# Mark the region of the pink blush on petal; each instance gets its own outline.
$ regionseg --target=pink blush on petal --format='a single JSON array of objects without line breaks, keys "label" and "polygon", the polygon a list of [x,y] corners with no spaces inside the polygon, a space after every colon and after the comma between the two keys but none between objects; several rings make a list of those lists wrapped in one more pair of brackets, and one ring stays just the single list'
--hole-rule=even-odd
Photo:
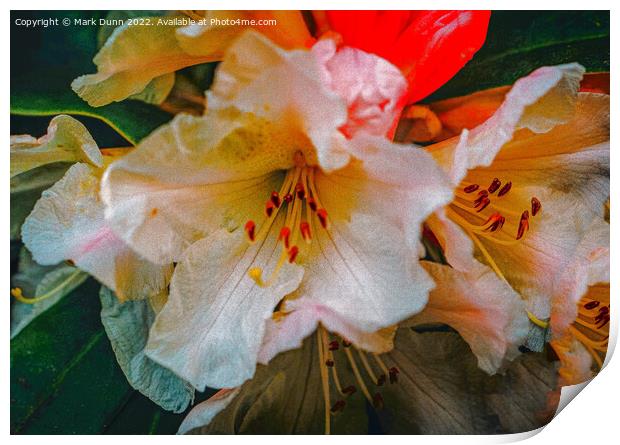
[{"label": "pink blush on petal", "polygon": [[348,110],[348,122],[340,129],[346,137],[351,138],[358,132],[362,132],[373,135],[386,136],[392,131],[405,104],[405,96],[407,92],[407,83],[399,69],[387,61],[375,55],[354,48],[346,47],[336,50],[334,42],[330,40],[324,40],[317,43],[312,49],[323,69],[323,77],[329,88],[345,100]]}]

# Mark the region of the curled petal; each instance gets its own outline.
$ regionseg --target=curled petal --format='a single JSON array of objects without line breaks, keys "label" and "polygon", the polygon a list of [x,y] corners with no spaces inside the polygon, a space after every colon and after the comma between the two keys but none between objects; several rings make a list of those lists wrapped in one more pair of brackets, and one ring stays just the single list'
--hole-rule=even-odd
[{"label": "curled petal", "polygon": [[96,74],[89,74],[78,77],[71,84],[72,89],[91,106],[97,107],[121,100],[140,93],[155,79],[167,76],[163,82],[161,78],[156,85],[157,89],[151,96],[151,102],[163,101],[173,87],[174,72],[188,66],[215,60],[211,54],[189,55],[183,51],[176,38],[176,31],[179,27],[166,24],[158,24],[159,17],[151,17],[152,26],[146,26],[127,24],[117,27],[93,60],[98,70]]},{"label": "curled petal", "polygon": [[479,126],[470,131],[464,130],[458,142],[453,139],[434,145],[430,149],[438,162],[449,172],[454,184],[458,184],[464,177],[468,169],[490,165],[501,148],[512,139],[515,132],[525,127],[536,133],[544,133],[557,125],[565,123],[572,118],[579,88],[579,83],[585,70],[582,66],[574,63],[550,67],[540,68],[528,76],[518,80],[506,96],[503,103],[492,117]]},{"label": "curled petal", "polygon": [[352,137],[356,132],[360,131],[379,136],[384,136],[394,127],[404,105],[404,97],[407,87],[407,83],[397,68],[382,58],[351,47],[347,47],[336,50],[333,40],[325,39],[314,45],[312,51],[321,61],[326,84],[341,97],[345,99],[348,109],[348,121],[340,130],[348,137]]},{"label": "curled petal", "polygon": [[59,162],[76,162],[80,161],[87,162],[99,168],[103,165],[103,158],[96,143],[84,125],[77,120],[67,115],[59,115],[52,119],[48,127],[47,134],[39,139],[26,135],[19,135],[11,136],[11,149],[10,154],[11,178],[32,169],[48,164]]}]

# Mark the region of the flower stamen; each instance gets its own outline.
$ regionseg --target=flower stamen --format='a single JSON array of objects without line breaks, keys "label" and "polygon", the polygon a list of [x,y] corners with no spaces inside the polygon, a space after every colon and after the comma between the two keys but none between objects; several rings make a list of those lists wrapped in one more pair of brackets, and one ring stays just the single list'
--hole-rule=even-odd
[{"label": "flower stamen", "polygon": [[256,223],[252,220],[248,220],[244,228],[248,241],[252,243],[264,240],[271,228],[281,208],[286,205],[286,213],[283,226],[278,233],[277,243],[282,243],[282,254],[275,269],[268,280],[262,280],[262,267],[252,267],[247,274],[260,286],[269,286],[274,282],[278,272],[286,262],[295,263],[302,252],[297,242],[299,235],[307,244],[311,244],[313,237],[313,219],[316,218],[325,230],[329,230],[329,220],[326,211],[321,205],[314,181],[314,167],[307,166],[303,159],[303,155],[299,154],[295,159],[296,167],[288,171],[280,190],[271,192],[265,204],[265,211],[266,219],[257,234]]}]

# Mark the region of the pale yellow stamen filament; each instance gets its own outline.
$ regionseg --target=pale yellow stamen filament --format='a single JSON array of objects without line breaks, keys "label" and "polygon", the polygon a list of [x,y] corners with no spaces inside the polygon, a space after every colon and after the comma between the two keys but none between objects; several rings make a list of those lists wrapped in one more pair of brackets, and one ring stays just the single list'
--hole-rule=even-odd
[{"label": "pale yellow stamen filament", "polygon": [[345,348],[345,352],[346,354],[354,374],[357,381],[364,395],[371,404],[374,402],[362,378],[356,363],[349,348]]},{"label": "pale yellow stamen filament", "polygon": [[607,348],[608,340],[604,339],[599,341],[595,341],[589,338],[575,327],[571,326],[569,329],[574,337],[581,342],[588,351],[595,361],[598,367],[602,369],[603,361],[599,353],[605,354]]},{"label": "pale yellow stamen filament", "polygon": [[372,382],[376,385],[380,384],[379,383],[378,379],[366,357],[364,352],[356,348],[356,349],[364,367],[366,371]]},{"label": "pale yellow stamen filament", "polygon": [[324,346],[324,342],[322,333],[323,329],[320,325],[317,334],[317,339],[319,355],[320,365],[320,369],[323,391],[324,398],[325,420],[325,434],[328,435],[330,434],[330,402],[329,379],[327,368],[325,361]]},{"label": "pale yellow stamen filament", "polygon": [[77,276],[83,272],[80,270],[76,270],[64,280],[59,284],[49,291],[44,294],[40,296],[31,298],[23,296],[22,291],[20,288],[11,289],[11,295],[15,298],[22,303],[29,304],[33,304],[44,300],[53,296],[63,288],[66,284],[72,280]]},{"label": "pale yellow stamen filament", "polygon": [[[292,184],[296,184],[301,172],[301,168],[296,168],[288,172],[285,179],[279,192],[279,196],[284,196],[293,187]],[[278,214],[279,210],[282,206],[281,204],[279,207],[275,208],[273,212],[270,217],[269,216],[260,229],[253,242],[262,241],[269,231]]]},{"label": "pale yellow stamen filament", "polygon": [[373,356],[380,367],[386,376],[389,375],[389,371],[386,365],[378,354],[373,354]]},{"label": "pale yellow stamen filament", "polygon": [[328,344],[326,351],[328,360],[330,360],[333,362],[333,366],[331,367],[332,375],[336,388],[338,392],[341,396],[346,396],[342,388],[341,382],[340,382],[336,367],[336,363],[332,352],[329,348],[329,341],[327,332],[323,329],[324,339],[324,343]]},{"label": "pale yellow stamen filament", "polygon": [[489,253],[482,243],[474,233],[470,231],[467,231],[469,235],[475,243],[489,264],[489,265],[501,279],[508,283],[507,279],[505,277]]}]

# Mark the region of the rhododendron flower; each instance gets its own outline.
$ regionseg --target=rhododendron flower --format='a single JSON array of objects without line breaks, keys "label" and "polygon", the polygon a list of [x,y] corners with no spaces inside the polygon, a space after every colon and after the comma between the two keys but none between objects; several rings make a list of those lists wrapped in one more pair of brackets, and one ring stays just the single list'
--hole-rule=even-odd
[{"label": "rhododendron flower", "polygon": [[610,279],[609,260],[609,224],[602,220],[595,219],[590,226],[586,235],[579,245],[572,263],[564,272],[552,301],[551,321],[552,339],[550,344],[558,355],[562,366],[560,369],[561,385],[569,385],[581,383],[593,377],[595,371],[602,369],[608,348],[610,313],[610,292],[609,283]]},{"label": "rhododendron flower", "polygon": [[[417,148],[392,143],[383,136],[394,121],[405,86],[396,67],[355,49],[337,53],[333,42],[326,40],[309,51],[284,51],[256,32],[246,32],[229,50],[208,93],[209,107],[204,117],[179,116],[144,140],[135,150],[112,164],[105,173],[102,190],[108,220],[114,232],[141,255],[158,264],[178,262],[171,283],[169,300],[152,325],[146,354],[198,388],[238,386],[253,375],[268,320],[295,316],[289,311],[310,308],[315,326],[318,322],[367,350],[382,352],[391,347],[391,335],[374,334],[422,310],[433,283],[418,262],[420,224],[431,212],[451,199],[446,176],[427,153]],[[289,342],[300,342],[309,332],[290,332]],[[365,125],[357,118],[362,115],[376,116]],[[370,69],[371,74],[360,78],[357,73]],[[384,89],[386,77],[396,82]],[[388,116],[376,114],[379,106]]]},{"label": "rhododendron flower", "polygon": [[[48,135],[38,140],[43,142],[38,148],[19,149],[28,152],[37,150],[40,154],[46,154],[45,150],[55,153],[60,150],[70,155],[58,157],[59,161],[76,161],[86,157],[89,162],[78,162],[71,166],[61,180],[44,192],[22,226],[22,241],[31,252],[35,261],[42,265],[55,265],[64,260],[91,274],[104,284],[115,290],[121,300],[154,297],[166,290],[173,265],[156,265],[141,258],[111,231],[104,218],[104,208],[99,196],[100,179],[105,167],[111,160],[112,156],[103,156],[83,125],[69,116],[58,116],[52,120]],[[21,151],[11,158],[23,165]],[[38,166],[45,159],[41,157],[39,162],[31,162],[32,167]],[[23,298],[21,290],[15,289],[16,297]],[[88,153],[88,157],[74,155],[81,152]]]},{"label": "rhododendron flower", "polygon": [[491,11],[326,11],[314,14],[322,31],[331,30],[340,34],[344,45],[351,46],[379,56],[389,61],[401,69],[411,87],[406,102],[417,102],[432,93],[456,74],[482,46],[485,40]]},{"label": "rhododendron flower", "polygon": [[578,245],[588,232],[590,222],[595,218],[602,219],[603,205],[609,194],[609,96],[587,93],[577,94],[583,68],[576,64],[555,67],[542,68],[517,82],[493,116],[481,125],[455,138],[429,146],[428,150],[449,174],[455,187],[455,199],[446,207],[437,212],[426,222],[443,248],[448,262],[456,269],[466,272],[478,268],[474,257],[492,269],[500,279],[505,280],[526,300],[530,319],[544,329],[550,316],[551,304],[561,274],[574,258]]}]

